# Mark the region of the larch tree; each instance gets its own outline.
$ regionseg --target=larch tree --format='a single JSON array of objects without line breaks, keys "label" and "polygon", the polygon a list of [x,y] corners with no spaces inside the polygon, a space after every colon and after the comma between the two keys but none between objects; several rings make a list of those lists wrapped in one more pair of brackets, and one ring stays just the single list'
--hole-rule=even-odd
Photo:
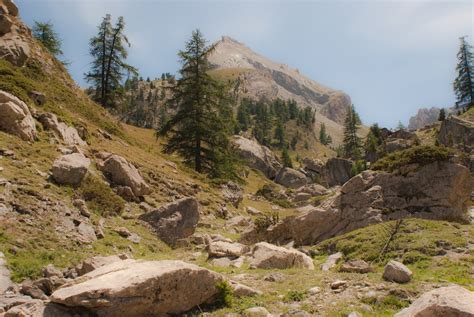
[{"label": "larch tree", "polygon": [[343,143],[344,155],[349,158],[356,159],[360,159],[361,153],[361,139],[357,134],[357,130],[359,129],[361,122],[360,118],[355,109],[354,105],[351,105],[348,110],[344,124],[344,134]]},{"label": "larch tree", "polygon": [[474,94],[473,61],[474,56],[471,50],[473,48],[466,41],[465,37],[460,37],[461,42],[459,51],[457,55],[458,62],[456,68],[457,76],[453,84],[454,91],[456,96],[456,108],[461,110],[465,110],[469,109],[474,106]]},{"label": "larch tree", "polygon": [[123,77],[127,74],[137,74],[137,70],[125,62],[128,55],[127,48],[130,44],[127,38],[124,34],[125,22],[123,17],[119,17],[117,23],[113,27],[111,17],[108,13],[103,19],[99,26],[97,35],[90,39],[90,54],[93,59],[91,66],[91,71],[85,74],[86,80],[92,83],[95,94],[94,99],[105,107],[114,107],[114,95],[118,88],[120,88]]},{"label": "larch tree", "polygon": [[34,25],[32,29],[32,33],[33,37],[39,41],[50,53],[56,57],[63,55],[63,51],[61,49],[62,41],[59,37],[58,33],[55,32],[53,24],[50,21],[46,22],[42,22],[34,21]]},{"label": "larch tree", "polygon": [[174,115],[157,132],[157,136],[169,136],[163,151],[170,153],[176,152],[182,155],[186,163],[194,168],[197,172],[208,173],[211,177],[229,179],[238,178],[237,169],[237,159],[229,138],[233,131],[234,125],[231,105],[228,92],[230,87],[224,86],[212,78],[208,73],[211,68],[208,58],[215,46],[208,46],[200,30],[192,31],[192,37],[185,45],[185,49],[178,53],[182,66],[180,72],[181,76],[173,88],[173,96],[169,102],[169,107],[174,109]]}]

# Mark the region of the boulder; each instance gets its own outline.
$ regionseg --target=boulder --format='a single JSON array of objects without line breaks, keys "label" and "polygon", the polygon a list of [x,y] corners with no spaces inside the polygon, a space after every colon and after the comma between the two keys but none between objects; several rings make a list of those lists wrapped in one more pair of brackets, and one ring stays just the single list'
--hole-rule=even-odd
[{"label": "boulder", "polygon": [[43,126],[46,130],[50,130],[54,132],[60,140],[64,142],[65,144],[73,146],[74,145],[82,146],[83,147],[88,145],[79,135],[76,129],[67,125],[66,123],[60,122],[55,114],[51,113],[44,113],[37,116],[38,121],[40,121]]},{"label": "boulder", "polygon": [[28,95],[35,103],[35,104],[40,106],[45,104],[47,100],[46,96],[44,93],[36,91],[32,91],[28,93]]},{"label": "boulder", "polygon": [[269,312],[266,308],[262,307],[252,307],[243,311],[242,315],[246,317],[272,317],[273,315],[269,313]]},{"label": "boulder", "polygon": [[271,150],[264,146],[259,144],[256,140],[252,140],[245,138],[241,136],[236,136],[233,142],[239,154],[249,167],[253,168],[260,171],[267,177],[271,179],[275,178],[278,171],[281,167],[281,164],[278,160],[276,156]]},{"label": "boulder", "polygon": [[5,258],[4,254],[0,251],[0,295],[4,294],[4,293],[14,285],[10,277],[10,272],[8,268],[7,267]]},{"label": "boulder", "polygon": [[10,16],[17,17],[19,13],[18,7],[16,5],[12,0],[1,0],[0,3],[0,13],[3,13]]},{"label": "boulder", "polygon": [[341,272],[356,273],[366,273],[373,272],[373,268],[366,261],[360,260],[354,260],[343,263],[341,266],[340,269]]},{"label": "boulder", "polygon": [[133,316],[137,317],[174,315],[183,313],[203,303],[212,302],[218,292],[216,284],[224,280],[219,274],[192,264],[179,261],[145,261],[125,260],[106,265],[72,281],[54,292],[49,299],[53,302],[72,307],[84,307],[100,316]]},{"label": "boulder", "polygon": [[233,243],[222,241],[212,241],[208,246],[208,251],[209,257],[222,257],[237,258],[239,257],[248,251],[248,247],[242,244],[238,243]]},{"label": "boulder", "polygon": [[229,281],[231,287],[233,292],[233,296],[238,297],[249,297],[258,295],[262,295],[262,292],[259,291],[250,287],[241,284],[234,281]]},{"label": "boulder", "polygon": [[246,210],[249,215],[257,216],[262,215],[262,212],[259,210],[253,207],[249,206],[248,207],[247,205]]},{"label": "boulder", "polygon": [[239,205],[243,199],[243,191],[242,187],[235,183],[231,181],[221,185],[221,193],[224,199],[229,202],[237,209]]},{"label": "boulder", "polygon": [[14,24],[12,18],[6,15],[1,15],[0,13],[0,36],[1,36],[5,34],[10,33]]},{"label": "boulder", "polygon": [[175,244],[177,240],[187,238],[193,234],[199,220],[199,208],[198,201],[193,197],[190,197],[181,199],[140,216],[139,219],[146,221],[154,228],[158,236],[165,242],[171,245]]},{"label": "boulder", "polygon": [[400,283],[406,283],[410,281],[412,276],[412,274],[411,270],[401,263],[393,260],[392,260],[388,263],[387,263],[384,269],[383,278],[386,280],[395,282]]},{"label": "boulder", "polygon": [[34,120],[27,105],[18,98],[7,92],[0,90],[0,130],[17,136],[26,141],[34,141],[36,134],[36,128]]},{"label": "boulder", "polygon": [[23,66],[32,53],[30,48],[31,38],[31,31],[25,25],[15,18],[18,12],[14,3],[10,0],[0,0],[0,58],[9,62],[16,66],[20,67]]},{"label": "boulder", "polygon": [[278,173],[274,181],[286,187],[295,189],[306,185],[307,184],[307,180],[306,175],[299,171],[286,167],[287,168],[282,168]]},{"label": "boulder", "polygon": [[336,252],[338,253],[331,254],[327,259],[325,263],[321,264],[321,269],[324,271],[328,271],[336,265],[343,257],[344,256],[342,252]]},{"label": "boulder", "polygon": [[440,144],[447,146],[459,146],[462,148],[466,146],[471,147],[474,145],[474,123],[461,118],[456,116],[451,115],[446,119],[442,122],[438,135],[437,139]]},{"label": "boulder", "polygon": [[150,188],[140,174],[136,167],[130,163],[122,157],[118,155],[113,154],[108,156],[102,164],[99,164],[99,168],[106,176],[110,181],[117,185],[123,186],[127,186],[131,188],[135,196],[139,197],[150,193]]},{"label": "boulder", "polygon": [[278,269],[297,268],[314,270],[314,265],[312,259],[303,253],[293,249],[289,249],[281,247],[264,242],[260,242],[255,245],[250,260],[250,266],[255,268],[270,269]]},{"label": "boulder", "polygon": [[337,185],[341,185],[348,181],[352,176],[352,161],[346,159],[340,158],[332,158],[327,161],[325,168],[326,168],[326,178],[327,182],[330,187]]},{"label": "boulder", "polygon": [[87,259],[83,261],[78,265],[74,268],[79,277],[80,276],[84,275],[103,266],[116,262],[121,261],[128,259],[128,256],[124,254],[119,255],[103,256],[97,256]]},{"label": "boulder", "polygon": [[448,162],[435,162],[424,166],[405,175],[398,175],[385,172],[366,171],[354,177],[343,186],[336,195],[325,200],[318,207],[314,207],[298,215],[290,216],[265,230],[253,230],[243,234],[242,241],[249,243],[264,240],[272,243],[283,244],[294,241],[296,245],[308,245],[373,224],[380,223],[384,221],[413,217],[435,220],[443,220],[463,222],[468,222],[468,206],[473,185],[469,169],[461,165]]},{"label": "boulder", "polygon": [[52,167],[52,175],[55,181],[60,184],[77,185],[80,183],[86,174],[90,165],[90,160],[81,153],[74,153],[70,154],[64,155],[55,160]]},{"label": "boulder", "polygon": [[395,315],[395,317],[446,317],[450,316],[465,317],[470,317],[474,316],[474,292],[468,290],[457,285],[452,285],[454,286],[443,287],[429,291],[413,302],[409,307],[404,309]]}]

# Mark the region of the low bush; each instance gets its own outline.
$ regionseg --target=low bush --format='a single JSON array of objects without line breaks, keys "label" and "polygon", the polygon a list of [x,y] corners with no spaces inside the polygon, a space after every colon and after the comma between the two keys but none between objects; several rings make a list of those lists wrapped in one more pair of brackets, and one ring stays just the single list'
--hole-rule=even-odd
[{"label": "low bush", "polygon": [[81,183],[77,190],[79,193],[87,203],[89,209],[103,216],[107,216],[121,213],[125,205],[124,200],[120,197],[103,181],[96,176],[88,175]]}]

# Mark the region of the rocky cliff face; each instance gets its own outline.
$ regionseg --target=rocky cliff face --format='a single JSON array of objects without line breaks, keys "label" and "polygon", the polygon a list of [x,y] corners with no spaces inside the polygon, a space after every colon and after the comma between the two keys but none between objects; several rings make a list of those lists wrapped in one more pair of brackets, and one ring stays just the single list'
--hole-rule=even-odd
[{"label": "rocky cliff face", "polygon": [[[438,122],[438,119],[439,113],[441,109],[436,107],[432,107],[430,108],[422,108],[418,110],[417,114],[413,116],[409,119],[409,123],[408,128],[410,130],[415,130],[420,129],[428,125]],[[452,112],[450,108],[446,111],[449,113]]]},{"label": "rocky cliff face", "polygon": [[351,102],[349,96],[342,92],[324,86],[300,74],[299,70],[290,68],[286,65],[274,62],[254,52],[243,44],[229,37],[222,37],[222,39],[216,43],[216,48],[210,59],[211,63],[215,65],[217,69],[224,70],[240,70],[235,72],[237,76],[239,95],[256,99],[265,98],[270,100],[275,98],[290,99],[294,99],[301,105],[306,106],[310,106],[317,110],[324,116],[337,123],[342,123],[347,108]]}]

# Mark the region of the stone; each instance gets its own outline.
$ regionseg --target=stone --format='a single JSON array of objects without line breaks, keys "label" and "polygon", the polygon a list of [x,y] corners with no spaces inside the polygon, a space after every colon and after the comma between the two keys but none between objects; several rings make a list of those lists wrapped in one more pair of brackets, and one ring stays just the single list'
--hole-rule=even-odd
[{"label": "stone", "polygon": [[30,296],[35,299],[38,299],[45,300],[48,298],[45,293],[30,280],[26,280],[25,282],[24,280],[20,286],[20,293],[24,295]]},{"label": "stone", "polygon": [[311,288],[308,291],[309,294],[311,295],[315,295],[320,293],[321,292],[321,288],[316,286]]},{"label": "stone", "polygon": [[442,122],[438,135],[437,139],[440,144],[451,147],[456,146],[463,148],[467,146],[472,148],[474,144],[474,123],[459,117],[451,115]]},{"label": "stone", "polygon": [[248,317],[272,317],[272,316],[266,308],[262,307],[252,307],[243,311],[243,316]]},{"label": "stone", "polygon": [[238,243],[231,243],[223,241],[217,241],[215,242],[211,242],[208,246],[208,251],[209,257],[218,257],[216,258],[222,257],[237,258],[244,254],[244,253],[248,252],[248,247],[242,244]]},{"label": "stone", "polygon": [[171,315],[183,313],[197,306],[207,302],[212,302],[218,292],[216,284],[223,280],[222,276],[209,270],[180,261],[145,261],[126,260],[115,262],[95,270],[67,284],[54,292],[49,299],[53,302],[71,307],[83,307],[101,316],[133,316],[138,317]]},{"label": "stone", "polygon": [[228,220],[225,225],[228,228],[240,227],[245,226],[249,226],[251,223],[250,219],[246,217],[242,216],[238,215],[240,216],[236,216]]},{"label": "stone", "polygon": [[346,159],[340,158],[332,158],[327,161],[325,166],[327,175],[326,176],[328,185],[331,187],[337,185],[341,185],[348,181],[352,176],[352,161]]},{"label": "stone", "polygon": [[434,220],[443,220],[467,223],[469,221],[468,208],[471,193],[474,186],[469,169],[461,165],[449,162],[434,162],[418,168],[405,175],[401,175],[378,171],[365,171],[347,181],[334,195],[321,202],[318,207],[313,207],[299,214],[287,217],[278,223],[264,230],[253,229],[242,234],[241,243],[252,243],[263,240],[277,244],[285,244],[291,241],[295,241],[296,245],[313,245],[326,239],[364,227],[386,221],[413,217]]},{"label": "stone", "polygon": [[199,218],[199,208],[198,201],[193,197],[190,197],[181,199],[152,211],[139,216],[139,219],[148,222],[155,230],[158,236],[165,242],[170,245],[174,245],[176,241],[191,236],[195,231]]},{"label": "stone", "polygon": [[0,14],[0,36],[4,35],[5,34],[10,33],[14,24],[12,19],[9,16]]},{"label": "stone", "polygon": [[331,289],[336,290],[334,289],[338,289],[345,288],[347,284],[347,281],[343,280],[337,280],[333,282],[330,285]]},{"label": "stone", "polygon": [[85,243],[91,243],[97,240],[97,239],[94,228],[91,225],[84,222],[81,222],[77,227],[77,231],[79,234],[79,241]]},{"label": "stone", "polygon": [[[0,4],[2,8],[2,11],[6,14],[15,17],[17,17],[19,13],[18,7],[16,5],[12,0],[1,0]],[[6,9],[3,9],[4,8]]]},{"label": "stone", "polygon": [[116,193],[120,196],[125,200],[129,202],[131,202],[135,200],[136,198],[135,194],[134,194],[132,189],[128,186],[116,186],[114,189]]},{"label": "stone", "polygon": [[48,264],[47,266],[42,269],[42,273],[43,277],[49,278],[54,277],[63,278],[63,273],[52,264]]},{"label": "stone", "polygon": [[36,137],[36,127],[35,122],[27,105],[17,97],[7,92],[0,90],[0,113],[2,114],[0,117],[0,130],[13,135],[17,136],[23,140],[28,141],[34,141]]},{"label": "stone", "polygon": [[78,265],[77,265],[75,269],[78,275],[81,276],[93,271],[101,267],[115,262],[122,261],[128,259],[128,258],[129,257],[124,254],[119,254],[121,255],[101,256],[97,256],[87,259],[83,261]]},{"label": "stone", "polygon": [[256,140],[252,140],[245,138],[241,136],[236,136],[233,142],[239,154],[248,166],[252,168],[261,171],[267,178],[274,179],[278,171],[281,167],[281,163],[280,163],[275,155],[271,150],[264,146],[259,144]]},{"label": "stone", "polygon": [[247,205],[246,210],[249,215],[257,216],[262,215],[262,212],[259,210],[253,207],[249,206],[248,207]]},{"label": "stone", "polygon": [[235,183],[231,181],[228,182],[224,184],[221,184],[220,189],[221,189],[221,193],[224,199],[229,202],[237,209],[239,205],[243,199],[243,191],[242,187]]},{"label": "stone", "polygon": [[82,181],[88,171],[90,164],[90,160],[81,153],[74,153],[72,154],[64,155],[55,160],[52,167],[52,177],[58,184],[77,185]]},{"label": "stone", "polygon": [[232,262],[233,261],[229,258],[225,257],[220,257],[222,258],[213,258],[210,262],[211,265],[213,266],[226,268],[231,266]]},{"label": "stone", "polygon": [[73,146],[76,145],[82,147],[86,147],[87,143],[80,137],[77,131],[74,127],[68,126],[65,122],[60,122],[55,114],[51,113],[44,113],[37,116],[38,121],[40,121],[43,126],[46,130],[52,130],[58,138],[67,145]]},{"label": "stone", "polygon": [[281,282],[285,280],[285,275],[281,273],[277,272],[273,272],[275,273],[271,273],[263,277],[265,281],[274,282]]},{"label": "stone", "polygon": [[412,272],[406,266],[399,262],[392,260],[386,264],[386,265],[384,269],[383,278],[386,280],[395,282],[400,283],[406,283],[410,281],[412,276]]},{"label": "stone", "polygon": [[373,268],[366,262],[362,260],[354,260],[343,263],[341,266],[340,269],[341,272],[356,273],[366,273],[373,272]]},{"label": "stone", "polygon": [[250,297],[260,295],[262,295],[262,292],[242,284],[238,283],[234,281],[229,281],[229,283],[233,291],[233,295],[236,297]]},{"label": "stone", "polygon": [[280,316],[283,317],[311,317],[311,315],[307,312],[303,310],[295,309],[290,309],[289,311],[282,315]]},{"label": "stone", "polygon": [[11,288],[14,284],[11,280],[10,275],[10,271],[7,267],[7,265],[6,260],[4,255],[1,251],[0,254],[0,295],[4,294],[5,292]]},{"label": "stone", "polygon": [[303,253],[293,249],[288,249],[264,242],[260,242],[255,245],[250,260],[250,267],[266,269],[278,269],[297,268],[313,270],[314,266],[312,259]]},{"label": "stone", "polygon": [[286,187],[295,189],[303,186],[307,184],[307,180],[306,175],[298,171],[291,168],[285,167],[280,170],[276,176],[275,181],[276,182]]},{"label": "stone", "polygon": [[30,91],[28,94],[28,95],[35,103],[35,104],[40,106],[45,104],[47,100],[46,96],[44,93],[36,91]]},{"label": "stone", "polygon": [[452,285],[435,289],[424,294],[413,302],[410,306],[404,309],[395,315],[395,317],[446,317],[451,316],[466,317],[470,317],[474,316],[474,292],[468,290],[458,285]]},{"label": "stone", "polygon": [[86,203],[83,199],[74,199],[73,201],[73,205],[79,210],[82,216],[89,218],[91,215]]},{"label": "stone", "polygon": [[328,271],[336,265],[343,257],[344,256],[342,252],[339,252],[332,254],[327,258],[326,262],[321,265],[321,269],[324,271]]},{"label": "stone", "polygon": [[112,154],[101,164],[99,164],[99,168],[106,176],[111,182],[117,185],[123,186],[127,186],[131,188],[135,196],[139,197],[146,195],[150,193],[150,188],[138,171],[135,166],[130,163],[122,157],[116,154]]},{"label": "stone", "polygon": [[123,227],[117,227],[119,228],[115,228],[114,231],[120,235],[121,237],[126,238],[130,237],[131,235],[131,233],[127,228]]}]

